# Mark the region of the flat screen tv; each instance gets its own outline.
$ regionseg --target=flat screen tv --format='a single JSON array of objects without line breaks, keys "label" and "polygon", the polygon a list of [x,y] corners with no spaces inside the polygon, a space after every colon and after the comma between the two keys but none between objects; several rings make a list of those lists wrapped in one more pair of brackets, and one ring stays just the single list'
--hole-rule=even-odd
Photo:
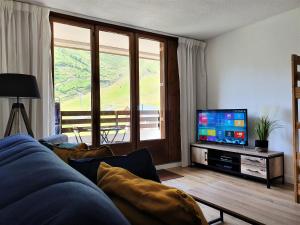
[{"label": "flat screen tv", "polygon": [[197,110],[197,142],[205,142],[225,144],[244,145],[248,145],[247,120],[247,109],[220,109],[216,110]]}]

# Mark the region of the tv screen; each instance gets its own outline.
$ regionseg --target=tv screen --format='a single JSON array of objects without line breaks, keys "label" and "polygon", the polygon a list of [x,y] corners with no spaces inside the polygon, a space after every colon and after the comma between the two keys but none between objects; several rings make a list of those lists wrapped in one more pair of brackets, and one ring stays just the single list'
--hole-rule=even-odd
[{"label": "tv screen", "polygon": [[242,145],[248,145],[247,122],[247,109],[233,109],[231,110],[226,109],[222,110],[197,110],[197,142],[208,142],[229,144]]}]

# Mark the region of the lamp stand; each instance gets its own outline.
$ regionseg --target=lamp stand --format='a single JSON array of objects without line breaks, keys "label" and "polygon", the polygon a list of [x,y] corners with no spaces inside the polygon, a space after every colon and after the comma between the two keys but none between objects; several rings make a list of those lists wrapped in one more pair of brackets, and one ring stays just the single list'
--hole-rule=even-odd
[{"label": "lamp stand", "polygon": [[15,117],[20,111],[22,116],[22,117],[24,121],[27,131],[30,136],[34,137],[33,132],[30,125],[28,116],[27,115],[25,108],[23,104],[24,103],[19,103],[19,99],[18,98],[18,102],[13,104],[12,107],[9,118],[7,125],[6,130],[4,135],[5,137],[10,135],[11,133],[12,128]]}]

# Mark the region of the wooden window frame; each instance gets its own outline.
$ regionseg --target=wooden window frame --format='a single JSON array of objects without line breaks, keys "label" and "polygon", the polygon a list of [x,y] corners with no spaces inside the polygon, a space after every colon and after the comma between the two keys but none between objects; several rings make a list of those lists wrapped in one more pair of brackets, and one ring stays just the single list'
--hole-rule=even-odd
[{"label": "wooden window frame", "polygon": [[[136,106],[135,85],[134,87],[136,77],[134,63],[135,65],[135,54],[134,37],[134,33],[129,31],[121,30],[117,29],[113,27],[96,25],[96,29],[95,32],[99,35],[99,31],[110,32],[114,33],[128,36],[129,40],[129,51],[130,73],[130,120],[131,118],[130,127],[130,142],[118,143],[111,144],[116,146],[121,145],[126,148],[126,147],[129,148],[136,143],[136,135],[135,135],[137,131],[136,128],[136,120],[134,119],[136,116],[136,109],[135,104]],[[100,80],[99,67],[100,69],[99,64],[100,62],[99,53],[98,48],[96,52],[97,56],[98,70],[98,76]],[[97,127],[95,128],[99,130],[100,126],[100,120]],[[100,104],[98,108],[101,112],[101,109]],[[99,41],[99,37],[98,35],[97,37],[97,41]],[[99,97],[99,105],[100,103],[100,95]],[[98,45],[99,47],[99,43],[97,43]]]},{"label": "wooden window frame", "polygon": [[[92,140],[93,146],[99,146],[100,144],[100,129],[100,102],[99,45],[99,31],[105,31],[128,35],[129,39],[130,69],[130,85],[131,115],[131,138],[130,142],[114,144],[111,145],[116,154],[126,154],[131,151],[140,147],[149,146],[159,147],[159,143],[164,142],[166,151],[161,158],[158,154],[153,154],[155,162],[160,164],[180,160],[180,143],[179,120],[175,119],[180,115],[171,115],[172,111],[176,105],[176,113],[179,114],[179,82],[176,51],[178,39],[174,37],[154,33],[126,27],[72,16],[54,12],[50,12],[50,19],[52,34],[52,41],[51,45],[52,55],[52,60],[54,61],[53,23],[56,22],[91,29],[91,62],[92,66],[91,71],[92,91],[91,95],[92,115]],[[138,41],[141,38],[158,41],[164,43],[164,67],[165,99],[164,103],[165,111],[165,135],[164,139],[140,140],[140,133],[139,112],[138,108],[139,104],[139,58]],[[52,74],[54,82],[54,62],[52,65]],[[142,142],[145,143],[141,146],[138,144]],[[171,84],[169,84],[169,78],[171,78]],[[168,56],[171,51],[172,56]],[[171,143],[170,148],[168,143]],[[171,48],[169,50],[169,44]]]},{"label": "wooden window frame", "polygon": [[167,75],[168,73],[166,64],[167,62],[167,50],[168,52],[167,46],[167,42],[166,38],[159,37],[155,35],[137,33],[135,42],[136,44],[136,61],[137,81],[135,85],[137,89],[136,95],[137,101],[137,108],[139,108],[140,101],[139,100],[139,39],[143,39],[157,41],[164,44],[164,56],[163,61],[160,61],[161,65],[163,62],[163,73],[165,86],[164,89],[164,111],[165,115],[164,130],[164,136],[163,138],[144,140],[140,140],[140,125],[139,121],[140,115],[138,109],[137,120],[138,127],[137,140],[140,142],[147,142],[158,141],[168,139],[167,125],[168,123],[168,116],[166,112],[167,111],[168,99],[168,94],[167,96],[168,90],[168,79]]}]

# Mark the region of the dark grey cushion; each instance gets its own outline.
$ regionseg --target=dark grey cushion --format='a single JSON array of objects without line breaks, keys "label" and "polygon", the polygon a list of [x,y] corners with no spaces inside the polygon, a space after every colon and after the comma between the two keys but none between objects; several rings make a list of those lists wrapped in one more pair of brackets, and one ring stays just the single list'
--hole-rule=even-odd
[{"label": "dark grey cushion", "polygon": [[156,169],[153,163],[152,157],[147,149],[142,149],[133,152],[125,156],[116,156],[101,158],[94,158],[74,160],[69,160],[69,165],[81,173],[95,183],[97,182],[97,171],[100,163],[103,162],[115,167],[119,167],[123,168],[140,177],[145,179],[149,179],[157,182],[161,182],[157,174]]}]

